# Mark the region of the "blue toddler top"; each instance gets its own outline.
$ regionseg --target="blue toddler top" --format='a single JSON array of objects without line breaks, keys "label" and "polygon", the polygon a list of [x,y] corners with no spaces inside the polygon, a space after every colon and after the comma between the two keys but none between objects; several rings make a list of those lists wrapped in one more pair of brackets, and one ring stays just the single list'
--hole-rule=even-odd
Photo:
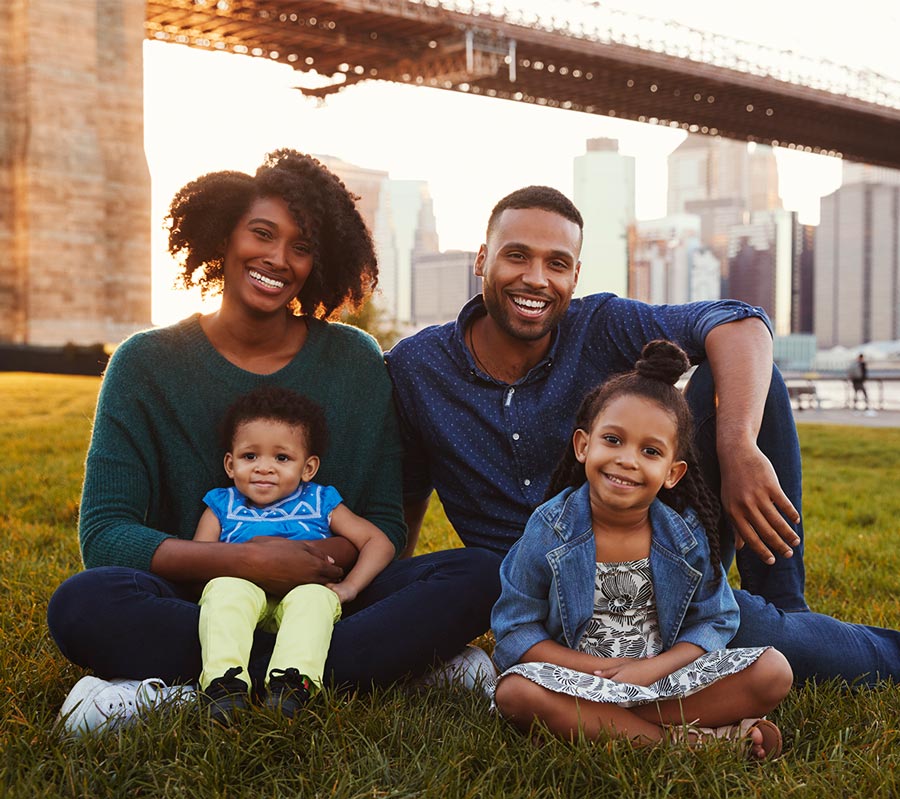
[{"label": "blue toddler top", "polygon": [[246,542],[257,536],[276,536],[298,540],[311,540],[327,538],[331,535],[329,528],[331,513],[343,500],[335,487],[322,485],[312,482],[301,483],[295,492],[273,504],[263,507],[254,506],[234,487],[212,489],[204,496],[203,501],[215,514],[221,525],[220,541],[232,543]]}]

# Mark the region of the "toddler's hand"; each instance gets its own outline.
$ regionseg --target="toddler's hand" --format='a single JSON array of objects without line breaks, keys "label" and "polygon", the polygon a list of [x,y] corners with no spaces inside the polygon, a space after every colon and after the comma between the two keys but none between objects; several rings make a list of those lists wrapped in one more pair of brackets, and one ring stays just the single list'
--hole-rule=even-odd
[{"label": "toddler's hand", "polygon": [[342,605],[352,601],[357,597],[358,591],[351,585],[342,582],[340,583],[327,583],[326,586],[337,594]]}]

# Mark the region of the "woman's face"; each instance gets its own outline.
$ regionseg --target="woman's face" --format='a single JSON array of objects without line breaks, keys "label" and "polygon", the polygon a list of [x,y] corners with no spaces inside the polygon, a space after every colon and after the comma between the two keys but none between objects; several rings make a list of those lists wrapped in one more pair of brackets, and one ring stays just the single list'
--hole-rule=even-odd
[{"label": "woman's face", "polygon": [[312,244],[299,228],[285,201],[277,197],[262,197],[253,201],[248,210],[237,222],[227,241],[224,259],[224,299],[229,302],[240,301],[247,309],[260,313],[274,312],[283,308],[294,299],[303,287],[313,267]]}]

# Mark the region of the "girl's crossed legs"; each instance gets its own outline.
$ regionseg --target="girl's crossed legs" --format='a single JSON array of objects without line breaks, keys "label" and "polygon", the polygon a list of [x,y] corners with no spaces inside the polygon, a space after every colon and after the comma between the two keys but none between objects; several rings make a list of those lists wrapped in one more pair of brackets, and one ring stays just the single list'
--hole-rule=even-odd
[{"label": "girl's crossed legs", "polygon": [[[639,745],[655,743],[668,738],[665,727],[689,725],[712,727],[735,724],[743,719],[760,717],[774,709],[790,690],[793,677],[788,662],[778,650],[768,649],[752,664],[742,671],[725,677],[698,692],[681,699],[670,699],[629,708],[585,700],[552,691],[515,674],[500,679],[495,696],[496,703],[502,715],[524,732],[528,732],[535,719],[542,720],[555,735],[570,740],[580,733],[591,739],[599,737],[602,733],[629,738]],[[766,758],[761,730],[751,729],[749,733],[754,758]]]}]

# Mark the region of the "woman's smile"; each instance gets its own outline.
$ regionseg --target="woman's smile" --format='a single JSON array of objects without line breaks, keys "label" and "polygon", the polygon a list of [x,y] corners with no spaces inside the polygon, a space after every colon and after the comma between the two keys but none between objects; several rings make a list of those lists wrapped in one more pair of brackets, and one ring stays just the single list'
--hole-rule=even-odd
[{"label": "woman's smile", "polygon": [[252,268],[249,271],[250,278],[268,289],[279,291],[284,288],[285,284],[283,280],[268,276],[260,271]]}]

